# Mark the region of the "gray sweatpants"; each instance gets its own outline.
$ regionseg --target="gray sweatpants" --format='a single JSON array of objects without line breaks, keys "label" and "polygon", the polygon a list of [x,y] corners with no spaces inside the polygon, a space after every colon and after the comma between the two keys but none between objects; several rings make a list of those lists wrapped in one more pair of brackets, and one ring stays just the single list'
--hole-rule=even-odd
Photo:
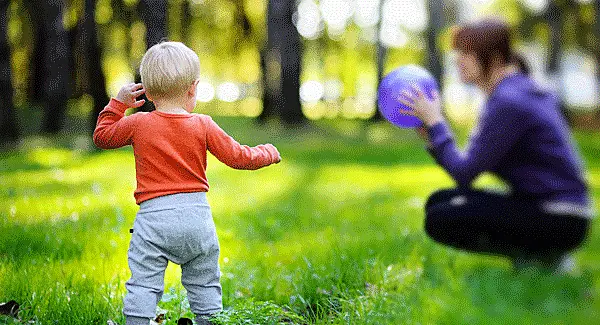
[{"label": "gray sweatpants", "polygon": [[181,281],[187,292],[191,310],[197,315],[213,314],[222,310],[222,299],[220,281],[220,271],[218,263],[219,253],[219,246],[215,226],[205,192],[181,193],[159,197],[142,202],[134,223],[133,232],[128,253],[128,261],[132,276],[126,283],[127,293],[124,300],[124,311],[128,325],[148,324],[150,318],[155,317],[157,304],[161,299],[164,289],[164,273],[169,261],[181,265]]}]

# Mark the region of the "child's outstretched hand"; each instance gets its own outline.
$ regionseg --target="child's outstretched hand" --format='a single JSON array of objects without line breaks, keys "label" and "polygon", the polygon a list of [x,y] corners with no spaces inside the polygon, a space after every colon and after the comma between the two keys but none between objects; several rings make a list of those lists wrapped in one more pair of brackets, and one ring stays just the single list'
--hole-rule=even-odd
[{"label": "child's outstretched hand", "polygon": [[137,108],[141,106],[145,103],[145,99],[139,100],[135,99],[146,92],[141,83],[131,83],[122,87],[116,97],[116,99],[123,103],[131,108]]},{"label": "child's outstretched hand", "polygon": [[277,156],[276,160],[272,163],[277,164],[280,162],[281,162],[281,155],[277,148],[271,144],[268,144],[274,149],[277,154]]}]

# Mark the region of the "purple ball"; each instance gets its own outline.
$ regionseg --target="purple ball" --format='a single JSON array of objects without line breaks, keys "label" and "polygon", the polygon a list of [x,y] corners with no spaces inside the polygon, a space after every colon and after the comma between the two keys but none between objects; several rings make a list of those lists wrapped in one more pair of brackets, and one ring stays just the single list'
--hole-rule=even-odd
[{"label": "purple ball", "polygon": [[429,100],[433,98],[432,94],[434,90],[438,91],[438,86],[434,77],[425,69],[416,65],[407,65],[398,68],[386,75],[382,80],[378,89],[378,102],[379,110],[386,119],[398,127],[411,128],[419,127],[424,124],[416,117],[408,115],[400,114],[399,109],[413,110],[399,102],[400,95],[406,90],[412,93],[412,84],[417,84],[425,93]]}]

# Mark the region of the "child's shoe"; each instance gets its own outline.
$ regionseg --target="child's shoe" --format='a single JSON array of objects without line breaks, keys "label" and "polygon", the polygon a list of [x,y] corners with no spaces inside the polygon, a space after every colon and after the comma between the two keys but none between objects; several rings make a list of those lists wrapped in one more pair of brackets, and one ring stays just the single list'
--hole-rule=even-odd
[{"label": "child's shoe", "polygon": [[191,319],[187,318],[180,318],[177,323],[177,325],[193,325],[193,321]]}]

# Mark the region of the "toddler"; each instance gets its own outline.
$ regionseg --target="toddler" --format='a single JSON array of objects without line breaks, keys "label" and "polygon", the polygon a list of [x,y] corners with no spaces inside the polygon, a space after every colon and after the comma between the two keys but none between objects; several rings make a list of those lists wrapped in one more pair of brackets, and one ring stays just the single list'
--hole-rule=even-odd
[{"label": "toddler", "polygon": [[[207,150],[224,164],[237,169],[258,169],[281,161],[278,149],[269,144],[252,147],[241,145],[228,135],[207,115],[191,113],[194,109],[199,75],[199,59],[195,52],[180,42],[164,42],[153,46],[145,53],[140,66],[142,84],[126,84],[100,114],[93,137],[94,143],[100,148],[111,149],[132,145],[135,158],[137,187],[134,196],[140,208],[136,216],[128,253],[128,262],[132,277],[126,282],[127,293],[124,300],[124,313],[127,325],[148,325],[155,312],[164,290],[164,274],[168,261],[179,264],[182,270],[181,281],[187,292],[190,306],[198,324],[207,324],[206,317],[222,310],[218,240],[206,194],[209,188],[206,174]],[[137,108],[144,104],[144,100],[135,100],[144,92],[157,108],[151,112],[140,112],[125,117],[124,112],[129,108]]]}]

